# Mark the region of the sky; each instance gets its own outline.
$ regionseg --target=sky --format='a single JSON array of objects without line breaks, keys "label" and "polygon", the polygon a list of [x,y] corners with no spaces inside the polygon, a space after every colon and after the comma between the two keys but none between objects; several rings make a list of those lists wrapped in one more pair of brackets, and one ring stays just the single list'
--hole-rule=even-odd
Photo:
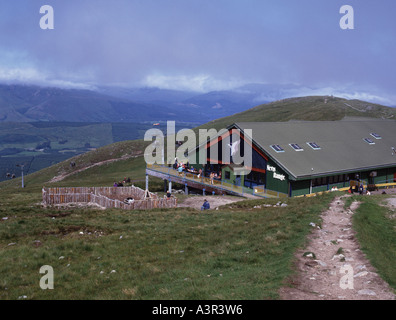
[{"label": "sky", "polygon": [[[115,86],[130,87],[147,86],[203,92],[232,89],[250,83],[258,83],[276,85],[293,85],[304,88],[306,92],[340,95],[396,106],[396,18],[396,0],[145,0],[0,0],[0,83],[22,83],[75,88],[94,88],[100,86]],[[54,29],[41,29],[40,20],[46,15],[39,10],[44,4],[53,7]],[[340,9],[344,4],[353,7],[353,29],[342,29],[339,24],[346,13],[340,13]]]}]

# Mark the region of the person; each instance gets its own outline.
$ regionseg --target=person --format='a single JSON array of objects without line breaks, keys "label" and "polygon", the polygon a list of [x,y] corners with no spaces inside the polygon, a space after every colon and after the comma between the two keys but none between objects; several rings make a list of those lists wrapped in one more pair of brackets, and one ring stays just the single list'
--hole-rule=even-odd
[{"label": "person", "polygon": [[205,210],[209,210],[210,209],[210,205],[208,201],[205,199],[203,204],[201,208],[201,211]]},{"label": "person", "polygon": [[359,189],[359,194],[362,195],[364,190],[363,184],[360,184]]},{"label": "person", "polygon": [[199,169],[198,176],[199,179],[202,174],[202,169]]},{"label": "person", "polygon": [[214,184],[213,180],[214,178],[214,174],[212,171],[210,174],[210,184],[214,185],[212,184]]},{"label": "person", "polygon": [[116,187],[118,187],[118,183],[116,182],[114,182],[113,186]]},{"label": "person", "polygon": [[179,175],[182,175],[183,171],[183,169],[184,169],[182,165],[180,165],[178,169]]},{"label": "person", "polygon": [[168,190],[166,195],[168,199],[169,198],[171,197],[171,193],[170,190]]}]

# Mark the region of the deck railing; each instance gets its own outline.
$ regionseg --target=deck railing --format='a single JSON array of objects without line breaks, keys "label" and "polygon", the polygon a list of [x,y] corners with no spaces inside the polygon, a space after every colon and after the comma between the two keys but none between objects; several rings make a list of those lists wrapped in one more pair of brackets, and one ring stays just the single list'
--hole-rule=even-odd
[{"label": "deck railing", "polygon": [[180,173],[172,167],[156,164],[147,164],[147,168],[154,171],[166,174],[167,175],[177,177],[182,179],[185,181],[192,181],[200,184],[204,186],[214,187],[219,190],[226,192],[228,191],[234,193],[242,195],[242,196],[248,194],[268,198],[273,198],[288,197],[287,194],[267,189],[263,186],[257,186],[253,188],[249,188],[244,186],[233,184],[216,178],[211,181],[211,179],[207,177],[202,176],[198,177],[198,174],[184,171]]}]

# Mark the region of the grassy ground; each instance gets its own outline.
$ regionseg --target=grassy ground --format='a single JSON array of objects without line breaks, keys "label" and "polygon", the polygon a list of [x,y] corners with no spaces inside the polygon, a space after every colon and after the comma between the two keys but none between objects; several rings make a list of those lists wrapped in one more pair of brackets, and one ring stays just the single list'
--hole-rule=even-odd
[{"label": "grassy ground", "polygon": [[[188,208],[181,208],[174,210],[156,210],[148,212],[80,208],[48,209],[43,210],[39,205],[40,193],[37,189],[17,189],[2,190],[0,209],[0,222],[0,299],[16,299],[25,296],[29,299],[276,299],[278,289],[292,272],[293,255],[296,249],[303,244],[310,229],[309,222],[318,223],[319,215],[328,205],[332,196],[328,195],[312,198],[287,199],[288,207],[254,209],[255,204],[274,203],[274,200],[262,200],[244,201],[203,214]],[[42,265],[51,265],[54,271],[54,290],[42,290],[39,285],[42,275],[39,271]]]},{"label": "grassy ground", "polygon": [[396,291],[396,222],[394,212],[389,208],[381,204],[387,196],[377,195],[378,196],[363,197],[355,196],[354,199],[362,202],[353,218],[353,224],[356,231],[358,240],[361,246],[362,251],[366,254],[372,264],[378,271],[381,276]]}]

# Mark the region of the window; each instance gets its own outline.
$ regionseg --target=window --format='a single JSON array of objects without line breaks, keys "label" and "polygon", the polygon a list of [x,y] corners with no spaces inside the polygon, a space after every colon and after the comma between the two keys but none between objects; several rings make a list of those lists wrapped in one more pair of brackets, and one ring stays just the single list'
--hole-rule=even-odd
[{"label": "window", "polygon": [[307,143],[312,149],[316,150],[320,150],[321,148],[317,143],[313,142],[307,142]]},{"label": "window", "polygon": [[230,180],[230,172],[229,171],[225,171],[225,179]]},{"label": "window", "polygon": [[303,151],[303,150],[298,144],[294,143],[290,144],[289,145],[296,151]]},{"label": "window", "polygon": [[274,151],[279,152],[284,152],[284,149],[279,145],[271,145],[271,147]]},{"label": "window", "polygon": [[370,133],[370,135],[376,139],[382,139],[382,138],[379,134],[375,133]]},{"label": "window", "polygon": [[364,138],[363,140],[369,144],[372,145],[376,143],[372,140],[368,138]]}]

